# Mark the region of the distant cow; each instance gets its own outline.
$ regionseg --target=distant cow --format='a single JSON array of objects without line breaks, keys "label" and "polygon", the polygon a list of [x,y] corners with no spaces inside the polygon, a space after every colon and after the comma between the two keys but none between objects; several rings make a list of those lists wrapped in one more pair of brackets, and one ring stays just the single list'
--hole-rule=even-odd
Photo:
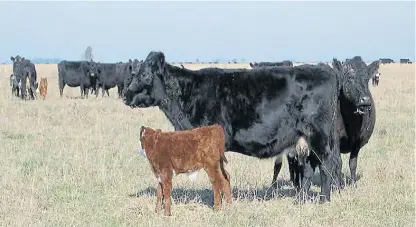
[{"label": "distant cow", "polygon": [[12,93],[16,92],[16,84],[18,88],[17,94],[20,90],[20,95],[21,99],[27,99],[27,93],[29,93],[29,98],[33,100],[37,98],[36,95],[36,90],[38,85],[37,82],[37,74],[35,65],[29,60],[24,58],[18,55],[10,58],[13,63],[13,77],[15,81],[13,81],[14,86],[12,86]]},{"label": "distant cow", "polygon": [[[294,67],[261,67],[250,70],[243,69],[229,72],[222,69],[210,70],[188,70],[165,63],[165,55],[161,52],[150,52],[133,79],[124,95],[123,100],[126,105],[132,107],[143,107],[158,106],[164,113],[177,130],[191,129],[205,125],[219,124],[225,129],[227,150],[263,159],[284,155],[288,148],[294,147],[301,137],[305,138],[309,146],[317,155],[322,162],[319,165],[323,182],[321,189],[321,201],[330,201],[330,186],[333,182],[337,187],[341,180],[341,161],[338,142],[336,121],[339,89],[337,76],[333,72],[314,65],[306,65]],[[368,106],[366,96],[350,100],[358,107]]]},{"label": "distant cow", "polygon": [[267,62],[253,63],[255,64],[251,63],[250,62],[250,66],[253,68],[261,67],[280,66],[288,66],[293,67],[293,62],[286,60],[285,61],[279,62]]},{"label": "distant cow", "polygon": [[41,78],[39,85],[40,96],[45,100],[47,94],[48,86],[48,82],[47,78]]},{"label": "distant cow", "polygon": [[377,72],[372,78],[372,85],[374,86],[378,86],[381,74],[382,73]]},{"label": "distant cow", "polygon": [[88,97],[89,89],[96,86],[97,82],[98,68],[96,63],[91,61],[68,61],[64,60],[58,63],[58,77],[59,83],[60,97],[64,96],[63,95],[63,90],[66,85],[73,87],[80,87],[81,95],[82,99],[85,95],[87,99]]},{"label": "distant cow", "polygon": [[408,59],[400,59],[400,64],[412,64],[412,62]]},{"label": "distant cow", "polygon": [[[129,62],[125,63],[118,63],[114,64],[106,63],[99,63],[99,69],[98,84],[102,91],[102,95],[104,98],[104,90],[107,94],[109,96],[108,90],[113,87],[117,86],[119,98],[121,98],[123,93],[125,80],[131,80],[132,76],[132,67],[137,66],[139,67],[142,61],[139,61],[136,59],[133,61],[129,59]],[[98,88],[95,94],[98,95]]]},{"label": "distant cow", "polygon": [[[374,101],[368,86],[369,79],[378,71],[379,65],[379,61],[375,61],[368,66],[362,68],[358,68],[365,64],[360,57],[356,57],[350,60],[347,60],[344,66],[334,61],[333,66],[334,70],[341,75],[342,80],[340,80],[341,90],[339,97],[340,101],[338,107],[337,121],[339,138],[340,151],[343,153],[350,153],[350,159],[349,164],[351,175],[351,182],[356,182],[356,176],[357,158],[360,150],[364,145],[368,143],[374,129],[376,117]],[[313,155],[309,155],[310,151],[307,146],[303,145],[302,149],[308,151],[300,152],[299,149],[290,153],[287,157],[289,164],[289,169],[294,186],[298,189],[303,176],[311,174],[317,165],[316,159]],[[275,163],[273,181],[273,187],[277,188],[276,180],[282,164],[282,159],[276,159]],[[355,100],[358,102],[366,103],[366,105],[358,106],[349,100]],[[325,69],[331,70],[329,67]]]},{"label": "distant cow", "polygon": [[231,196],[230,177],[228,172],[224,169],[224,163],[228,162],[224,154],[225,150],[225,137],[223,129],[220,125],[206,126],[189,130],[170,132],[162,132],[160,129],[154,130],[148,127],[142,126],[140,130],[140,145],[139,152],[148,158],[154,174],[159,182],[157,189],[156,213],[160,211],[162,207],[162,197],[165,205],[165,215],[171,216],[171,203],[170,198],[171,194],[173,171],[176,174],[186,173],[190,174],[190,178],[194,178],[200,169],[204,169],[207,173],[212,185],[214,196],[214,210],[218,210],[221,202],[221,190],[225,195],[227,203],[232,203]]},{"label": "distant cow", "polygon": [[387,64],[394,63],[394,60],[387,58],[380,58],[380,63],[383,64]]}]

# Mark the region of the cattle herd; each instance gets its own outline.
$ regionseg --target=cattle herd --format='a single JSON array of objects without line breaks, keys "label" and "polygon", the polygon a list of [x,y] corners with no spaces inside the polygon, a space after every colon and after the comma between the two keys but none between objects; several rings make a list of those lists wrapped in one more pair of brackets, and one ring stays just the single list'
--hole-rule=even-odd
[{"label": "cattle herd", "polygon": [[[159,107],[174,127],[175,132],[165,132],[143,126],[140,131],[139,152],[148,158],[158,182],[156,211],[161,209],[162,197],[165,204],[165,214],[170,216],[170,191],[172,187],[172,173],[189,173],[204,169],[212,182],[214,193],[214,208],[218,208],[220,199],[220,191],[225,192],[227,201],[231,203],[230,192],[230,176],[223,166],[227,161],[223,153],[229,151],[263,159],[275,157],[272,187],[277,188],[277,178],[282,166],[283,157],[286,156],[289,163],[290,178],[297,191],[297,202],[304,202],[311,185],[314,170],[318,167],[321,178],[320,202],[330,201],[331,191],[344,189],[346,183],[356,183],[357,160],[360,149],[370,140],[376,121],[374,102],[369,87],[369,80],[377,75],[381,60],[375,61],[368,65],[358,56],[343,62],[333,59],[332,64],[320,63],[316,65],[307,64],[295,66],[289,61],[274,63],[265,62],[250,64],[253,69],[231,69],[209,68],[193,70],[175,66],[166,62],[164,53],[151,51],[145,59],[109,64],[90,61],[62,61],[58,64],[59,88],[61,98],[65,86],[80,87],[81,96],[87,98],[89,93],[93,93],[97,96],[101,87],[103,96],[111,88],[117,86],[119,99],[127,106],[135,108]],[[27,59],[18,56],[10,58],[13,62],[13,74],[10,78],[12,94],[24,99],[35,99],[38,86],[35,65]],[[349,154],[350,176],[346,182],[341,171],[342,167],[341,154]],[[45,82],[42,78],[41,83],[45,95]]]}]

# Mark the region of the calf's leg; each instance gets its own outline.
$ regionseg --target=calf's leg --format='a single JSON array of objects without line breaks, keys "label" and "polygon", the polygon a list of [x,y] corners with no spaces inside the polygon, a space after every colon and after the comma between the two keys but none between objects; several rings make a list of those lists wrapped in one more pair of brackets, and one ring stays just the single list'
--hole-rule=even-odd
[{"label": "calf's leg", "polygon": [[162,185],[159,181],[157,189],[157,198],[155,212],[158,213],[161,211],[162,207],[162,201],[163,197],[162,190]]},{"label": "calf's leg", "polygon": [[163,199],[165,207],[165,215],[167,216],[171,216],[171,199],[172,181],[172,173],[173,172],[169,171],[171,173],[165,173],[161,174],[162,188]]},{"label": "calf's leg", "polygon": [[214,197],[214,211],[215,211],[219,210],[221,202],[221,191],[220,189],[222,185],[221,179],[223,177],[219,167],[214,165],[215,166],[210,166],[210,167],[206,169],[206,171],[208,175],[212,185]]}]

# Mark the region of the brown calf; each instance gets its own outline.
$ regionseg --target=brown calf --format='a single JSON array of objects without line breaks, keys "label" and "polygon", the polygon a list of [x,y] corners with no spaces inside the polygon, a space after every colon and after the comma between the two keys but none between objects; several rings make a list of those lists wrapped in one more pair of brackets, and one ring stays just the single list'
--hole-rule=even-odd
[{"label": "brown calf", "polygon": [[157,199],[155,212],[159,212],[162,208],[162,197],[165,205],[165,215],[171,216],[171,202],[170,198],[171,194],[173,170],[177,174],[194,172],[193,177],[202,168],[206,171],[212,184],[214,196],[214,210],[218,210],[221,202],[221,190],[225,195],[227,203],[231,203],[231,193],[229,173],[224,168],[224,162],[229,163],[224,155],[225,149],[225,137],[223,129],[219,124],[202,127],[189,130],[169,132],[163,132],[159,129],[155,130],[148,127],[142,126],[140,132],[140,144],[139,152],[143,155],[147,157],[154,173],[159,182],[157,189]]},{"label": "brown calf", "polygon": [[47,78],[41,78],[40,83],[39,87],[40,86],[39,90],[41,97],[42,95],[43,100],[45,100],[47,94],[48,84]]}]

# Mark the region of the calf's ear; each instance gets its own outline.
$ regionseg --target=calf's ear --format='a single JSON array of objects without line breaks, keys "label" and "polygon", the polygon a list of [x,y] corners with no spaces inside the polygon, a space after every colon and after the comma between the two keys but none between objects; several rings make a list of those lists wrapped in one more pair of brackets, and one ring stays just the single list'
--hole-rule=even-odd
[{"label": "calf's ear", "polygon": [[145,130],[145,127],[143,126],[141,126],[140,131],[140,140],[142,138],[144,130]]}]

